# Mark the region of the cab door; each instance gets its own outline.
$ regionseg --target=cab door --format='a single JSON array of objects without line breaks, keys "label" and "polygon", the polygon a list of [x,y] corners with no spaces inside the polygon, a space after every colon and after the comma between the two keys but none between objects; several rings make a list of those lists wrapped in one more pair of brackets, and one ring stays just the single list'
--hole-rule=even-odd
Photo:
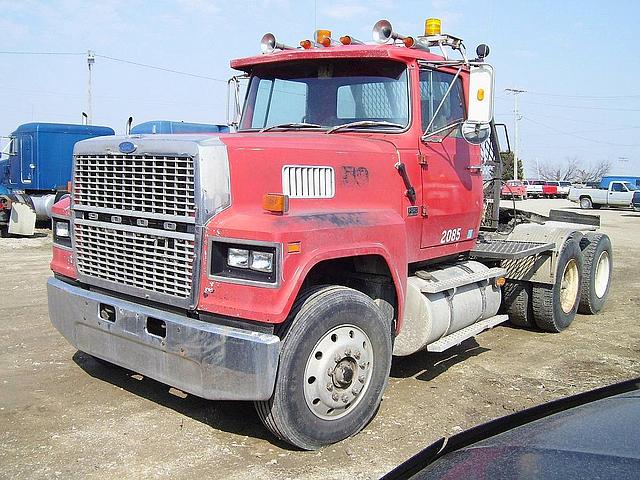
[{"label": "cab door", "polygon": [[616,206],[625,206],[630,204],[633,194],[629,192],[625,185],[621,182],[612,182],[608,194],[608,204]]},{"label": "cab door", "polygon": [[[421,240],[421,247],[426,248],[449,244],[456,244],[476,237],[483,206],[482,191],[482,173],[478,167],[480,163],[480,147],[469,145],[462,137],[459,126],[421,140],[419,146],[422,162],[423,222]],[[433,132],[461,121],[465,118],[463,81],[461,77],[455,78],[455,72],[450,73],[424,68],[419,73],[422,130]],[[444,97],[443,105],[438,109]]]}]

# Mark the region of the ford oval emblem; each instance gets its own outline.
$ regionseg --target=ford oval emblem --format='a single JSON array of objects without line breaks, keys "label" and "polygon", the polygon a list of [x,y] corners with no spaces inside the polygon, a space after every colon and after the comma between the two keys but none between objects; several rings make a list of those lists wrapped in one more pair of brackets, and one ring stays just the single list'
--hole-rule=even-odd
[{"label": "ford oval emblem", "polygon": [[131,142],[125,141],[126,142],[121,142],[119,145],[119,150],[121,153],[128,154],[132,153],[138,148],[135,144]]}]

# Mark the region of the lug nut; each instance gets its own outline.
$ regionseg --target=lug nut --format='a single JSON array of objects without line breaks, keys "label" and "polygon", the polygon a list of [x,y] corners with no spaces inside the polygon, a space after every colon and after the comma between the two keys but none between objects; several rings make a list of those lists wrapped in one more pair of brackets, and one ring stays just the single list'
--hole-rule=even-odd
[{"label": "lug nut", "polygon": [[364,375],[360,375],[358,378],[358,380],[360,383],[364,383],[365,379]]},{"label": "lug nut", "polygon": [[359,351],[357,349],[354,354],[355,355],[353,355],[356,360],[360,359],[361,355]]},{"label": "lug nut", "polygon": [[351,356],[351,349],[347,348],[346,350],[345,348],[345,356]]},{"label": "lug nut", "polygon": [[346,404],[347,402],[348,404],[349,398],[345,393],[342,397],[342,402]]},{"label": "lug nut", "polygon": [[332,398],[334,401],[338,401],[339,399],[339,395],[337,393],[333,393]]},{"label": "lug nut", "polygon": [[334,360],[337,364],[338,363],[341,361],[342,357],[338,354],[336,352],[336,355],[334,356]]},{"label": "lug nut", "polygon": [[362,369],[364,369],[366,365],[364,362],[363,362],[359,364],[359,367]]},{"label": "lug nut", "polygon": [[328,376],[332,376],[333,374],[333,370],[332,368],[328,368],[327,370],[327,374]]},{"label": "lug nut", "polygon": [[355,397],[356,396],[360,393],[360,389],[354,388],[352,389],[352,393]]},{"label": "lug nut", "polygon": [[326,384],[326,388],[328,391],[332,391],[333,389],[333,385],[332,383],[328,383]]}]

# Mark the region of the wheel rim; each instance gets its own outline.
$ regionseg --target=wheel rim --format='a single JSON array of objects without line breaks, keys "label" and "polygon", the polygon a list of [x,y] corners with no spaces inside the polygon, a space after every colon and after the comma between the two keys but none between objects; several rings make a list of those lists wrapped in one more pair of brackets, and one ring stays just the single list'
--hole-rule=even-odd
[{"label": "wheel rim", "polygon": [[609,282],[610,272],[610,260],[609,255],[607,251],[603,251],[598,258],[596,266],[594,287],[595,293],[598,298],[602,298],[605,294],[607,290]]},{"label": "wheel rim", "polygon": [[560,294],[560,302],[562,310],[566,313],[570,313],[574,307],[576,303],[578,293],[579,281],[579,272],[577,263],[575,259],[571,259],[565,266],[562,276]]},{"label": "wheel rim", "polygon": [[353,325],[341,325],[330,330],[319,340],[309,356],[305,367],[304,384],[304,394],[307,405],[313,414],[322,419],[329,420],[339,419],[354,409],[366,392],[371,382],[373,367],[373,349],[369,338],[364,331]]},{"label": "wheel rim", "polygon": [[580,203],[581,203],[581,207],[586,208],[590,207],[589,206],[589,201],[586,199],[582,199]]}]

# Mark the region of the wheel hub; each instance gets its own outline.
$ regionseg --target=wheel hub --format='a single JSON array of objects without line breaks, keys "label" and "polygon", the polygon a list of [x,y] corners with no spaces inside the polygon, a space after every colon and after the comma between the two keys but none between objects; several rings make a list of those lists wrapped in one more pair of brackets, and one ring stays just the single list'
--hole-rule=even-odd
[{"label": "wheel hub", "polygon": [[577,264],[575,260],[571,259],[566,265],[562,276],[560,288],[560,302],[562,310],[567,313],[571,312],[576,303],[578,297],[579,281],[579,273]]},{"label": "wheel hub", "polygon": [[342,325],[334,328],[324,334],[309,355],[305,369],[304,384],[304,396],[308,407],[317,417],[327,420],[335,420],[345,415],[358,404],[369,386],[373,369],[373,350],[369,338],[364,331],[354,325]]}]

